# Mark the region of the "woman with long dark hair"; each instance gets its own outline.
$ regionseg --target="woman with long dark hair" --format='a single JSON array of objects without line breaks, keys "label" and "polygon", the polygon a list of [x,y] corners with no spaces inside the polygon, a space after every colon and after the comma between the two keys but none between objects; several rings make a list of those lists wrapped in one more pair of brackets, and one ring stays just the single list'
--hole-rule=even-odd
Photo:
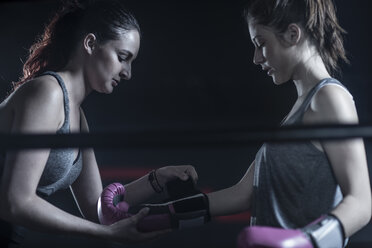
[{"label": "woman with long dark hair", "polygon": [[[305,142],[287,143],[264,143],[258,152],[254,161],[240,182],[230,188],[208,194],[211,215],[226,215],[250,209],[252,214],[251,225],[240,233],[238,247],[316,247],[321,248],[342,247],[347,243],[347,239],[368,223],[371,217],[371,191],[365,150],[362,138],[335,141],[311,140]],[[297,90],[297,100],[281,125],[358,124],[358,116],[352,96],[342,83],[335,78],[341,61],[347,61],[342,36],[345,32],[338,23],[334,4],[332,0],[249,0],[245,14],[251,39],[255,47],[253,63],[260,66],[265,73],[272,78],[275,84],[280,85],[292,80]]]},{"label": "woman with long dark hair", "polygon": [[[123,80],[130,80],[132,63],[136,58],[140,45],[140,28],[134,16],[118,1],[88,1],[81,3],[74,1],[66,4],[55,15],[46,27],[43,34],[30,50],[30,54],[24,65],[22,78],[14,86],[14,90],[0,105],[0,131],[4,133],[53,133],[62,134],[74,132],[90,132],[81,105],[85,98],[93,91],[110,94]],[[110,225],[100,225],[97,210],[97,203],[102,191],[102,184],[93,149],[49,149],[6,151],[1,153],[0,174],[0,247],[15,247],[21,244],[27,228],[48,232],[79,235],[105,239],[123,243],[130,243],[148,240],[156,237],[165,231],[142,233],[137,230],[137,224],[147,213],[148,209],[142,209],[139,213]],[[178,178],[182,180],[197,180],[197,175],[192,165],[162,167],[135,181],[126,185],[126,201],[131,205],[135,205],[162,191],[167,182]],[[70,188],[80,208],[83,218],[70,214],[44,200],[56,191],[65,188]]]},{"label": "woman with long dark hair", "polygon": [[[193,209],[198,211],[199,225],[208,222],[212,216],[226,215],[251,210],[251,225],[243,230],[238,237],[238,248],[274,247],[279,248],[339,248],[345,246],[349,238],[367,224],[371,217],[371,192],[366,155],[363,140],[359,139],[327,140],[312,140],[289,143],[264,143],[257,153],[254,160],[241,180],[231,187],[204,195],[198,195],[160,205],[150,205],[150,215],[179,212],[183,214],[192,205]],[[280,85],[292,81],[297,89],[297,99],[286,117],[282,121],[281,126],[297,125],[299,126],[333,124],[358,124],[358,116],[352,95],[342,83],[335,78],[341,61],[348,62],[343,44],[343,36],[345,32],[338,23],[335,7],[332,0],[249,0],[245,15],[251,39],[255,47],[253,63],[260,66],[273,80],[275,84]],[[158,230],[167,222],[167,218],[158,218]]]}]

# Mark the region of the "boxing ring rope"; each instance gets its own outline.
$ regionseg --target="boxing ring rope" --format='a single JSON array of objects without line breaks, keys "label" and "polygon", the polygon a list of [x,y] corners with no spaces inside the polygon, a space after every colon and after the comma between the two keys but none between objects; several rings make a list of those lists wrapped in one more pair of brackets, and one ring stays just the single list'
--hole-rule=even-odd
[{"label": "boxing ring rope", "polygon": [[114,149],[133,148],[170,148],[206,146],[244,146],[259,142],[295,142],[307,140],[336,140],[354,138],[363,138],[367,139],[372,138],[372,125],[351,124],[349,125],[286,126],[279,127],[239,128],[195,128],[191,129],[178,128],[158,129],[139,131],[101,132],[61,134],[0,134],[0,149],[4,150],[34,148],[49,148],[88,147]]},{"label": "boxing ring rope", "polygon": [[[309,140],[339,140],[355,138],[361,138],[368,139],[372,138],[372,124],[352,124],[348,125],[323,125],[268,127],[253,127],[243,128],[239,127],[211,128],[178,128],[156,129],[145,129],[141,131],[127,130],[129,131],[57,134],[12,134],[0,133],[0,150],[11,150],[36,148],[62,148],[77,147],[84,148],[91,147],[103,149],[125,149],[148,148],[164,148],[171,149],[176,148],[230,146],[248,146],[262,142],[297,142]],[[237,215],[236,218],[245,220],[247,216]],[[222,219],[222,221],[230,221],[227,219]]]}]

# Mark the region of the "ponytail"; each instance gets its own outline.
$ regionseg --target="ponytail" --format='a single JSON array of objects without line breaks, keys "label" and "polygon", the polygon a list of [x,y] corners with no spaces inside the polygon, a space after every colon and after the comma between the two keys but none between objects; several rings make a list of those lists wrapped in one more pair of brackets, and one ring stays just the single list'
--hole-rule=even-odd
[{"label": "ponytail", "polygon": [[44,32],[30,48],[29,51],[29,56],[23,67],[23,77],[20,78],[20,81],[14,84],[15,89],[25,82],[46,71],[51,70],[56,71],[63,68],[67,63],[74,48],[76,40],[80,38],[77,35],[76,27],[79,22],[79,15],[81,15],[81,6],[75,2],[65,6],[58,12],[54,16],[44,30]]},{"label": "ponytail", "polygon": [[307,8],[306,19],[307,21],[305,27],[307,33],[311,35],[312,39],[317,45],[319,53],[325,64],[328,71],[332,73],[335,72],[339,72],[339,60],[349,64],[349,61],[346,56],[343,41],[343,35],[347,33],[339,24],[336,15],[336,10],[332,0],[307,0]]}]

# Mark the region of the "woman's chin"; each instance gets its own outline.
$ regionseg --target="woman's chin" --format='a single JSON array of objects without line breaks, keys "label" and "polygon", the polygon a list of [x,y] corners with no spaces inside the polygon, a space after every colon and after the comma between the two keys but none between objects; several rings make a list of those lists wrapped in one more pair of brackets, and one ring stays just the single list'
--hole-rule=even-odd
[{"label": "woman's chin", "polygon": [[113,91],[113,87],[105,87],[107,88],[103,88],[96,90],[96,92],[104,94],[111,94]]},{"label": "woman's chin", "polygon": [[274,84],[276,85],[280,85],[285,83],[289,81],[289,79],[285,79],[277,77],[274,75],[273,74],[272,79]]}]

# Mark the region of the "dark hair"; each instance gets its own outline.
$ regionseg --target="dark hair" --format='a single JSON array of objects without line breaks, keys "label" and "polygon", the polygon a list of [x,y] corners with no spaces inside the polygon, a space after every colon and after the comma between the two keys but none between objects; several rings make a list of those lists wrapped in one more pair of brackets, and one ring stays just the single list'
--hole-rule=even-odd
[{"label": "dark hair", "polygon": [[347,58],[343,44],[343,39],[342,35],[347,33],[339,24],[336,15],[336,9],[333,0],[250,0],[245,9],[244,15],[247,21],[253,21],[258,24],[269,26],[279,33],[284,32],[290,23],[296,23],[302,26],[307,34],[315,45],[329,73],[339,72],[339,61],[349,62]]},{"label": "dark hair", "polygon": [[29,51],[30,54],[23,67],[23,75],[18,82],[13,85],[15,89],[28,80],[48,70],[56,71],[65,67],[78,42],[88,33],[93,33],[101,44],[109,40],[113,40],[118,39],[123,32],[135,29],[140,33],[140,28],[134,16],[126,10],[121,2],[113,0],[100,0],[80,2],[71,0],[65,1],[62,7],[53,17],[44,30],[44,32],[39,38],[31,47]]}]

